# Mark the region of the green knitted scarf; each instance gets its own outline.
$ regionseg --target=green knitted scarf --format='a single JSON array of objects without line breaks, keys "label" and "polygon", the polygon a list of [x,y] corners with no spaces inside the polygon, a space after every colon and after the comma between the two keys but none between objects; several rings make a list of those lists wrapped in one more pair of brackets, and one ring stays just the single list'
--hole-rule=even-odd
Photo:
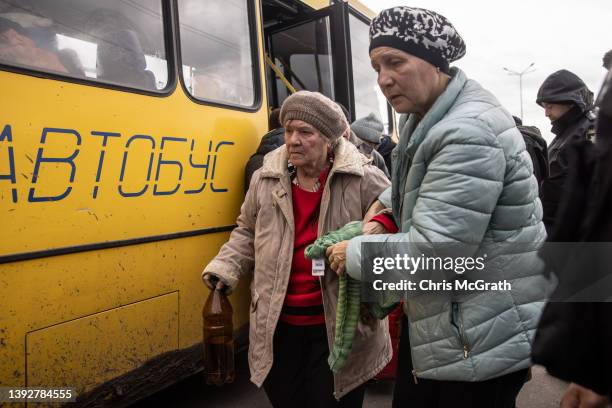
[{"label": "green knitted scarf", "polygon": [[[351,278],[345,272],[339,279],[338,302],[336,312],[336,323],[333,346],[328,359],[328,364],[333,372],[337,373],[344,365],[352,348],[352,345],[360,315],[361,295],[361,282]],[[319,238],[305,249],[305,257],[309,259],[317,259],[326,258],[325,253],[328,247],[345,240],[349,240],[362,234],[362,222],[355,221],[348,224]],[[385,306],[370,304],[370,311],[375,318],[382,319],[395,308],[396,303]]]}]

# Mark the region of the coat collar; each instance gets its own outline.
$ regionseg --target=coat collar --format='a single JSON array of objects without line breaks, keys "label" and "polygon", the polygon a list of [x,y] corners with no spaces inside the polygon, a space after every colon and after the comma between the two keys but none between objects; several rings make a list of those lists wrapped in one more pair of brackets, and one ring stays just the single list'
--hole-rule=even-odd
[{"label": "coat collar", "polygon": [[[342,137],[334,150],[334,162],[329,174],[328,178],[332,176],[336,172],[356,175],[362,177],[364,174],[363,165],[369,162],[369,159],[363,155],[349,142]],[[287,166],[288,158],[286,144],[265,155],[261,173],[261,178],[282,178],[288,176]]]},{"label": "coat collar", "polygon": [[[392,188],[392,202],[393,214],[397,220],[402,220],[401,215],[403,211],[403,198],[402,194],[405,188],[406,179],[411,166],[412,158],[431,128],[437,124],[448,112],[453,106],[467,82],[467,78],[465,74],[457,68],[453,67],[451,70],[452,77],[443,93],[438,97],[432,106],[418,124],[417,117],[413,113],[409,116],[401,115],[399,125],[399,143],[393,153]],[[408,226],[402,225],[402,230]]]},{"label": "coat collar", "polygon": [[415,151],[431,128],[439,122],[448,112],[455,103],[457,98],[463,89],[467,81],[467,76],[459,69],[454,67],[450,69],[452,77],[443,93],[438,97],[432,106],[418,124],[416,124],[417,119],[415,115],[406,116],[402,115],[402,120],[400,120],[400,145],[403,145],[403,151],[408,150]]}]

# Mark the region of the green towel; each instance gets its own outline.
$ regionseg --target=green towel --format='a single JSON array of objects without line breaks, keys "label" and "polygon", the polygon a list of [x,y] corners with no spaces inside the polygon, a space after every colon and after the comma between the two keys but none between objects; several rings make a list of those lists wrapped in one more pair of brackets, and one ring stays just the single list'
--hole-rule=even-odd
[{"label": "green towel", "polygon": [[[328,361],[329,366],[334,373],[338,372],[344,365],[352,348],[352,344],[360,315],[361,295],[361,282],[351,278],[345,273],[339,279],[339,285],[338,302],[336,314],[336,325],[333,346]],[[331,232],[319,238],[305,249],[305,257],[309,259],[317,259],[326,258],[326,251],[328,247],[342,241],[351,239],[362,234],[362,222],[350,222],[340,229]],[[393,300],[390,304],[380,305],[376,303],[369,304],[370,311],[375,318],[382,319],[388,315],[397,305],[397,301]]]},{"label": "green towel", "polygon": [[[344,273],[339,279],[339,284],[338,303],[336,313],[336,325],[333,346],[328,359],[328,363],[331,369],[334,373],[338,372],[344,365],[352,347],[352,343],[359,318],[360,306],[360,291],[361,289],[360,282],[349,277]],[[326,258],[325,253],[328,247],[342,241],[361,235],[362,231],[362,222],[350,222],[340,229],[329,233],[319,238],[312,244],[307,247],[305,251],[305,257],[309,259]]]},{"label": "green towel", "polygon": [[362,234],[362,222],[358,221],[350,222],[343,227],[335,231],[330,232],[323,236],[318,238],[315,242],[307,247],[305,251],[305,257],[309,259],[326,258],[326,254],[325,253],[328,247],[345,240],[349,240]]}]

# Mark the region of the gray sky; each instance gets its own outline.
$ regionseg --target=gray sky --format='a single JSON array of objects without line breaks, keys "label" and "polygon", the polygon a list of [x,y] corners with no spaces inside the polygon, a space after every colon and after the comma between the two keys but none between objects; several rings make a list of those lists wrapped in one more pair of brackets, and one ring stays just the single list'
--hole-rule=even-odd
[{"label": "gray sky", "polygon": [[550,132],[550,123],[544,116],[543,110],[535,102],[538,88],[548,75],[559,69],[567,69],[580,76],[596,95],[606,73],[602,66],[602,55],[612,47],[612,1],[606,0],[538,0],[509,2],[474,0],[465,1],[449,0],[360,0],[375,12],[386,8],[401,5],[426,8],[437,12],[448,18],[463,38],[467,46],[466,56],[453,64],[465,71],[468,77],[476,80],[495,95],[512,114],[520,117],[519,79],[515,76],[509,76],[501,67],[521,71],[534,61],[536,70],[523,77],[523,104],[525,124],[538,126],[549,143],[553,136]]}]

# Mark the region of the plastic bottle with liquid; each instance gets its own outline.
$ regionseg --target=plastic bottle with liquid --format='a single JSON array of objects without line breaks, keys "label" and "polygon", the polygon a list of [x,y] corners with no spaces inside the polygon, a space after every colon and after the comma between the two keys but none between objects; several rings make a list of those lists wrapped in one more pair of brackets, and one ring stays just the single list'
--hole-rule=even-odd
[{"label": "plastic bottle with liquid", "polygon": [[[234,359],[234,345],[232,315],[233,309],[226,295],[223,290],[216,289],[210,291],[202,312],[203,317],[204,371],[206,383],[219,386],[224,384],[233,382],[235,378]],[[213,283],[216,285],[216,279]]]}]

